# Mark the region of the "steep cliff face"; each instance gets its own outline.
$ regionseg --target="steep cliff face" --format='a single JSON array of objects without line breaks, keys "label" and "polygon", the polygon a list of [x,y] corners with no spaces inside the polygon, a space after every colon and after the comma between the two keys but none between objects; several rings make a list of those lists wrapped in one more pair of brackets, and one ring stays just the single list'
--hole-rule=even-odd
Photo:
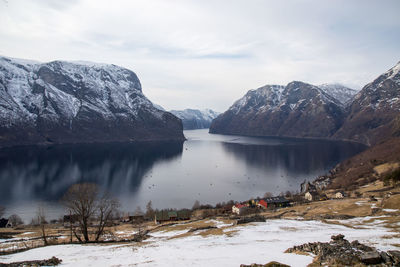
[{"label": "steep cliff face", "polygon": [[371,145],[394,136],[400,135],[400,61],[398,64],[380,76],[372,82],[366,85],[355,97],[349,108],[348,114],[342,126],[334,136],[335,138],[356,140]]},{"label": "steep cliff face", "polygon": [[159,110],[143,95],[140,82],[135,73],[127,69],[113,65],[101,64],[86,62],[73,62],[57,61],[45,63],[0,57],[0,146],[46,143],[106,142],[136,141],[151,140],[183,140],[182,125],[180,120],[170,113]]},{"label": "steep cliff face", "polygon": [[344,116],[344,105],[334,98],[319,88],[310,84],[294,81],[285,86],[277,85],[267,85],[255,90],[251,90],[242,98],[234,103],[227,111],[216,118],[212,123],[210,129],[210,133],[237,134],[267,136],[281,136],[323,138],[331,136],[341,126]]},{"label": "steep cliff face", "polygon": [[186,109],[182,110],[171,110],[170,112],[182,120],[184,130],[198,129],[202,129],[209,128],[213,119],[215,119],[220,113],[214,111],[210,109],[199,110],[197,109]]}]

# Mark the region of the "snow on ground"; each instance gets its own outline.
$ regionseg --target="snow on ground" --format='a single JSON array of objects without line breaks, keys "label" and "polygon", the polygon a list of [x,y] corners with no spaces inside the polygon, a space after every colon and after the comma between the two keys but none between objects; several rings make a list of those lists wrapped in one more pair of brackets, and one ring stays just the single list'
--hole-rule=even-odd
[{"label": "snow on ground", "polygon": [[400,210],[396,209],[382,209],[382,211],[387,212],[397,212]]},{"label": "snow on ground", "polygon": [[238,230],[232,235],[209,235],[205,237],[195,234],[177,238],[172,238],[187,231],[159,231],[149,234],[153,236],[142,244],[96,245],[61,245],[35,249],[14,255],[0,256],[0,262],[10,262],[50,258],[55,256],[63,260],[62,266],[125,266],[130,265],[153,266],[238,266],[243,263],[247,264],[254,263],[266,263],[273,260],[293,266],[305,266],[312,262],[312,256],[283,253],[287,248],[308,242],[320,241],[325,242],[329,241],[331,235],[342,233],[348,241],[357,240],[363,243],[373,245],[382,250],[396,249],[392,244],[400,243],[400,238],[383,238],[383,236],[394,235],[389,230],[378,224],[372,232],[370,228],[364,229],[354,229],[340,225],[311,221],[285,220],[271,220],[264,223],[257,223],[241,226],[233,226],[231,230]]},{"label": "snow on ground", "polygon": [[226,223],[222,221],[216,220],[212,219],[214,220],[209,220],[204,222],[206,223],[209,222],[214,224],[214,226],[216,226],[218,228],[222,228],[230,226],[232,226],[232,223]]}]

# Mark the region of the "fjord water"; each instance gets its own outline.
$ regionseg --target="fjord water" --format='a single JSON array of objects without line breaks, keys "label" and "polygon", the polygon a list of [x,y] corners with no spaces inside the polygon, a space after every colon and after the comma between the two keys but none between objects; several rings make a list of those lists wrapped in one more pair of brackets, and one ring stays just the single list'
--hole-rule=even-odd
[{"label": "fjord water", "polygon": [[221,135],[210,135],[206,129],[185,131],[187,142],[173,142],[130,144],[95,144],[19,147],[0,150],[0,205],[5,206],[8,215],[17,213],[27,223],[34,217],[38,206],[44,206],[49,218],[57,218],[65,212],[59,201],[70,185],[81,182],[89,182],[96,183],[119,199],[122,205],[121,211],[134,211],[138,205],[144,210],[146,203],[151,200],[154,208],[190,208],[197,199],[203,204],[215,204],[219,202],[232,200],[241,201],[254,197],[261,196],[266,192],[278,193],[299,190],[299,186],[305,179],[312,180],[325,173],[339,162],[365,149],[364,145],[348,142],[301,139],[249,137]]}]

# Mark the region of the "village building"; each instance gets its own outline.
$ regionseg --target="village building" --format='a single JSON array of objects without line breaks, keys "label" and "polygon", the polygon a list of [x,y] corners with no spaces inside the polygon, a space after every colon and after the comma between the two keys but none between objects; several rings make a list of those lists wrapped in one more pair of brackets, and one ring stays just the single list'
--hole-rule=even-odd
[{"label": "village building", "polygon": [[320,199],[319,194],[317,192],[313,191],[309,191],[305,193],[304,198],[309,201],[315,201]]},{"label": "village building", "polygon": [[335,198],[340,199],[341,199],[347,196],[345,192],[343,191],[338,191],[337,193],[336,191]]},{"label": "village building", "polygon": [[169,221],[186,220],[190,219],[191,215],[190,211],[185,209],[184,210],[174,211],[169,211],[165,210],[159,211],[155,213],[155,222],[157,223],[161,223]]},{"label": "village building", "polygon": [[239,214],[237,215],[242,215],[244,213],[248,210],[248,205],[239,203],[236,203],[236,204],[232,206],[232,213]]},{"label": "village building", "polygon": [[265,209],[269,208],[272,209],[281,207],[285,207],[289,206],[290,203],[289,200],[282,196],[279,196],[275,197],[270,197],[262,199],[258,201],[257,206]]}]

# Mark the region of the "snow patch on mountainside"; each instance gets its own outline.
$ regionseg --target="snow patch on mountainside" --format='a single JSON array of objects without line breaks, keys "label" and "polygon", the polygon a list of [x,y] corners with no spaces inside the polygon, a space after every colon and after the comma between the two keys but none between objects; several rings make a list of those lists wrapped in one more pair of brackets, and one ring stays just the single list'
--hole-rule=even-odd
[{"label": "snow patch on mountainside", "polygon": [[337,83],[330,84],[326,83],[327,84],[322,84],[318,86],[320,88],[327,94],[331,96],[339,101],[343,104],[348,104],[354,97],[357,93],[357,90],[352,89]]},{"label": "snow patch on mountainside", "polygon": [[235,102],[229,109],[231,111],[235,114],[245,111],[249,111],[249,109],[256,110],[256,109],[269,110],[277,108],[281,104],[282,100],[283,93],[286,86],[278,85],[267,85],[260,88],[253,90],[248,91],[245,96]]},{"label": "snow patch on mountainside", "polygon": [[[74,63],[62,61],[55,61],[48,63],[40,63],[33,61],[19,60],[0,57],[0,81],[6,94],[0,100],[14,105],[12,110],[7,110],[7,116],[16,118],[24,116],[34,119],[42,115],[51,115],[73,119],[83,107],[90,109],[100,114],[105,118],[112,118],[117,113],[127,113],[132,116],[138,116],[138,111],[143,108],[150,110],[159,117],[158,110],[142,93],[140,83],[135,74],[129,70],[113,65],[90,63]],[[49,77],[49,73],[55,74],[55,77]]]},{"label": "snow patch on mountainside", "polygon": [[[9,58],[0,56],[0,126],[4,130],[11,129],[7,138],[17,142],[22,138],[12,137],[12,131],[21,130],[28,127],[33,131],[30,135],[34,140],[51,139],[56,138],[61,135],[76,140],[80,140],[79,133],[74,131],[75,125],[88,132],[84,134],[88,139],[92,132],[98,135],[99,139],[113,139],[120,140],[115,135],[121,126],[120,138],[136,140],[145,132],[149,133],[159,127],[166,129],[171,126],[167,123],[177,124],[177,129],[170,128],[171,131],[179,131],[179,120],[162,110],[154,106],[150,100],[143,94],[141,84],[135,73],[125,68],[114,65],[88,62],[78,62],[56,61],[45,63],[27,60]],[[156,136],[167,135],[157,130]],[[146,121],[151,121],[152,127],[146,126]],[[94,126],[99,131],[94,131]]]}]

